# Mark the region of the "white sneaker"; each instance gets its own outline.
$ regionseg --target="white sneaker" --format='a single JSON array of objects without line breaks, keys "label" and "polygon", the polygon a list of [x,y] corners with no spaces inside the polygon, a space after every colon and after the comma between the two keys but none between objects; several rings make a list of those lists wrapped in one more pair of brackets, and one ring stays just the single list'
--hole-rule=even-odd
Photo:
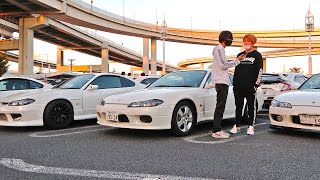
[{"label": "white sneaker", "polygon": [[236,134],[241,132],[240,127],[236,127],[236,125],[232,126],[234,127],[228,132],[232,134]]},{"label": "white sneaker", "polygon": [[212,133],[212,137],[215,138],[228,139],[230,135],[230,134],[223,131],[218,131],[220,132]]},{"label": "white sneaker", "polygon": [[247,130],[247,135],[254,135],[254,127],[253,126],[249,126]]}]

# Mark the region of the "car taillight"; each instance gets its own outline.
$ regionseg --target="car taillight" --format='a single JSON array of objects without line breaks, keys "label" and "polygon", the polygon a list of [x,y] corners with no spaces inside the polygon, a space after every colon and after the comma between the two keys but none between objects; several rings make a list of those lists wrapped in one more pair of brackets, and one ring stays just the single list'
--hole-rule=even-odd
[{"label": "car taillight", "polygon": [[287,91],[291,89],[291,85],[287,83],[281,82],[282,85],[283,83],[283,87],[281,89],[281,93],[283,91]]}]

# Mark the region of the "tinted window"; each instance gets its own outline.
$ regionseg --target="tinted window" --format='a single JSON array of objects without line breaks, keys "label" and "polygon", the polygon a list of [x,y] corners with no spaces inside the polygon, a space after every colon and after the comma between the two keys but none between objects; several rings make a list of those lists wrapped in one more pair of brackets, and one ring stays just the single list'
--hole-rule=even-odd
[{"label": "tinted window", "polygon": [[90,84],[94,85],[98,85],[98,89],[102,89],[115,88],[120,88],[121,86],[121,84],[120,77],[116,76],[101,76],[97,78]]},{"label": "tinted window", "polygon": [[37,82],[29,80],[31,81],[29,81],[30,85],[30,89],[38,89],[43,88],[43,85]]},{"label": "tinted window", "polygon": [[28,80],[20,79],[5,79],[0,82],[0,89],[1,91],[12,90],[21,90],[28,89]]},{"label": "tinted window", "polygon": [[281,80],[279,76],[280,75],[274,74],[263,74],[262,76],[261,83],[264,84],[279,83],[281,82]]},{"label": "tinted window", "polygon": [[123,87],[131,87],[135,86],[135,83],[132,81],[126,78],[122,77],[120,77],[121,85]]}]

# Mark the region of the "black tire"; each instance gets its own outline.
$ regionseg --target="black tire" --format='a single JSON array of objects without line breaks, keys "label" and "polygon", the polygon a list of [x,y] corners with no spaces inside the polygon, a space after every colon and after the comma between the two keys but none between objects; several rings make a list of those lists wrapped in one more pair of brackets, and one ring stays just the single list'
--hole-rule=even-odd
[{"label": "black tire", "polygon": [[174,109],[171,122],[171,131],[174,135],[179,136],[184,136],[189,135],[195,125],[196,121],[196,111],[193,105],[190,103],[186,101],[181,101],[183,102],[179,102]]},{"label": "black tire", "polygon": [[73,122],[74,118],[74,113],[73,108],[71,104],[63,100],[57,100],[48,104],[46,108],[45,108],[43,121],[45,126],[51,129],[60,129],[65,128],[71,124]]}]

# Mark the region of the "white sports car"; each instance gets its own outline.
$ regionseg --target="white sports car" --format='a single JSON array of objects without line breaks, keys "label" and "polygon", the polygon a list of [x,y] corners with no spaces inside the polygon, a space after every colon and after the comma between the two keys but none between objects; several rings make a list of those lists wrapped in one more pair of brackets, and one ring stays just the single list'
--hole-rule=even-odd
[{"label": "white sports car", "polygon": [[0,126],[40,126],[44,125],[53,129],[65,128],[74,120],[89,119],[96,118],[96,110],[95,112],[96,105],[100,103],[101,99],[115,93],[126,91],[130,91],[143,88],[146,86],[128,78],[113,74],[86,74],[73,78],[57,88],[21,93],[5,98],[0,99]]},{"label": "white sports car", "polygon": [[[210,89],[206,88],[211,81],[211,73],[207,70],[191,70],[189,71],[181,71],[173,72],[162,77],[145,89],[122,94],[112,95],[101,100],[101,105],[97,105],[97,112],[98,124],[102,125],[122,128],[143,129],[171,129],[175,135],[182,136],[189,134],[195,124],[208,120],[212,120],[214,113],[216,101],[216,92],[214,88]],[[233,87],[230,85],[224,116],[224,118],[235,118],[235,107],[233,91]],[[259,108],[261,109],[263,101],[261,93],[259,88]]]},{"label": "white sports car", "polygon": [[51,85],[35,79],[26,77],[1,77],[0,80],[0,99],[2,99],[11,95],[23,92],[30,92],[34,90],[45,89],[50,89],[54,86]]},{"label": "white sports car", "polygon": [[271,128],[278,129],[285,128],[294,129],[311,130],[320,131],[320,74],[316,74],[309,78],[305,83],[301,85],[297,91],[287,92],[279,95],[275,97],[271,104],[269,111],[270,125]]}]

